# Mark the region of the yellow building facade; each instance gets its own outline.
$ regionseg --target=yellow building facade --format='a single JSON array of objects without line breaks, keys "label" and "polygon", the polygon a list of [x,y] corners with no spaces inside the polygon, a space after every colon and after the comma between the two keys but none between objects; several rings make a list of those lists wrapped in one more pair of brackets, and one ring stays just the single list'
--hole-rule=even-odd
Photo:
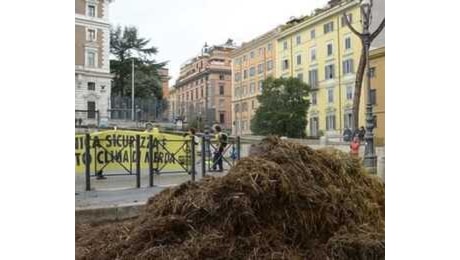
[{"label": "yellow building facade", "polygon": [[255,114],[256,110],[259,105],[257,98],[262,92],[262,81],[270,76],[275,77],[276,73],[276,53],[277,55],[276,46],[277,42],[276,38],[280,30],[279,27],[260,36],[249,42],[243,44],[231,53],[232,63],[232,117],[233,121],[232,130],[232,134],[237,135],[247,135],[252,134],[250,127],[251,120]]},{"label": "yellow building facade", "polygon": [[[307,135],[311,136],[342,134],[343,130],[353,126],[352,108],[356,70],[358,65],[362,47],[359,38],[349,30],[343,18],[343,13],[348,14],[352,26],[362,32],[359,1],[344,1],[338,5],[324,9],[315,15],[295,20],[278,35],[276,47],[277,51],[276,77],[297,77],[311,86],[310,99],[310,107],[308,113]],[[360,108],[359,125],[364,125],[364,115],[365,87],[363,86]]]},{"label": "yellow building facade", "polygon": [[375,141],[377,145],[385,145],[385,47],[379,47],[381,48],[371,49],[369,58],[370,62],[371,74],[371,87],[372,91],[374,91],[373,95],[375,100],[373,112],[374,112],[374,121],[376,125],[374,129]]}]

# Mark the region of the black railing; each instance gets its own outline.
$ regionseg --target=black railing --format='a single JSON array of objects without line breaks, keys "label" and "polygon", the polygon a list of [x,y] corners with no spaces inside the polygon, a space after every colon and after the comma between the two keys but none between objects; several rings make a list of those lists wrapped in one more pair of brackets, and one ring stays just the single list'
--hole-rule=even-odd
[{"label": "black railing", "polygon": [[[91,178],[103,178],[107,176],[135,176],[136,182],[136,188],[141,188],[141,161],[142,157],[141,148],[141,143],[148,152],[148,156],[143,155],[147,161],[150,187],[154,187],[154,175],[173,173],[186,173],[190,175],[192,182],[196,180],[197,167],[201,170],[201,176],[204,177],[207,171],[211,171],[217,163],[220,160],[231,168],[241,157],[241,150],[240,137],[229,137],[228,143],[223,149],[222,153],[215,153],[219,148],[219,144],[215,141],[211,140],[209,135],[201,137],[201,151],[197,151],[198,146],[193,138],[187,139],[168,140],[159,138],[149,135],[147,139],[139,134],[135,135],[118,145],[120,150],[110,152],[107,148],[106,139],[101,139],[88,133],[85,134],[83,163],[85,164],[85,188],[87,191],[91,190]],[[179,170],[165,170],[166,162],[166,157],[178,166]],[[120,170],[104,172],[109,164],[114,164],[120,166]],[[129,166],[126,165],[122,158],[126,152],[130,158],[128,162]],[[105,159],[98,163],[99,157],[106,156],[110,159]],[[168,144],[177,144],[173,150]],[[90,158],[92,150],[94,158]],[[91,163],[93,161],[94,167],[92,170]],[[147,147],[143,145],[147,140]]]}]

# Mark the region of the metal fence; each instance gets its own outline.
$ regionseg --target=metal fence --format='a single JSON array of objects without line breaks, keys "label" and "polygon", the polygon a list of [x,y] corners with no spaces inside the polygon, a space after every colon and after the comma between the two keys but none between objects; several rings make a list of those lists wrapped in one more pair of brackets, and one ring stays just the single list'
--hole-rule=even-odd
[{"label": "metal fence", "polygon": [[92,126],[99,126],[100,122],[100,118],[99,111],[97,110],[75,110],[75,126],[77,127]]},{"label": "metal fence", "polygon": [[[147,122],[148,121],[161,121],[167,119],[167,104],[164,100],[160,100],[154,97],[150,97],[146,98],[135,98],[134,103],[134,120]],[[132,113],[133,109],[132,98],[128,97],[113,96],[111,99],[111,106],[108,112],[110,119],[127,120],[132,120]]]},{"label": "metal fence", "polygon": [[[221,153],[215,153],[219,149],[217,142],[213,140],[208,136],[201,136],[201,144],[195,144],[195,139],[175,140],[166,140],[149,135],[147,142],[148,155],[147,155],[149,182],[150,187],[154,187],[154,175],[177,173],[182,173],[189,174],[192,181],[195,181],[197,172],[201,172],[201,176],[203,177],[216,166],[219,161],[231,168],[240,158],[241,145],[239,137],[230,137],[227,144]],[[85,190],[91,190],[91,178],[105,178],[105,176],[131,176],[135,177],[136,188],[141,188],[141,143],[144,143],[139,134],[123,143],[120,148],[116,153],[121,155],[123,151],[128,151],[128,155],[133,155],[133,159],[129,161],[128,167],[122,163],[116,158],[110,162],[98,163],[96,158],[92,158],[91,153],[95,157],[101,152],[111,153],[102,144],[108,140],[100,140],[88,133],[84,137],[84,150],[83,159],[85,179]],[[162,164],[162,157],[168,158],[179,165],[179,169],[173,171],[165,169],[166,164]],[[120,170],[110,171],[106,171],[106,168],[110,163],[119,165]],[[175,149],[167,148],[170,143],[176,143]],[[177,156],[181,150],[185,151],[185,156]]]}]

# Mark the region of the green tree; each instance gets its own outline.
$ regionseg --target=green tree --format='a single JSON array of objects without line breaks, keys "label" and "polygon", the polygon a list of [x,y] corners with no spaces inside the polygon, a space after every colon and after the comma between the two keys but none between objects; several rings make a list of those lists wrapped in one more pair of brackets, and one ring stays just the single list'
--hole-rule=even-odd
[{"label": "green tree", "polygon": [[150,40],[139,36],[137,28],[125,26],[123,29],[119,26],[111,29],[110,40],[110,52],[114,58],[110,62],[110,69],[114,76],[112,91],[113,95],[126,96],[131,96],[132,62],[134,59],[135,73],[135,96],[139,97],[154,96],[160,99],[162,98],[161,78],[158,72],[159,69],[164,67],[167,63],[157,63],[150,56],[157,54],[158,50],[154,47],[148,47]]},{"label": "green tree", "polygon": [[295,138],[304,137],[307,123],[307,113],[310,103],[307,98],[310,90],[309,86],[297,78],[283,78],[275,79],[270,77],[263,81],[263,94],[257,97],[260,104],[251,123],[251,130],[258,135],[267,135],[271,134]]}]

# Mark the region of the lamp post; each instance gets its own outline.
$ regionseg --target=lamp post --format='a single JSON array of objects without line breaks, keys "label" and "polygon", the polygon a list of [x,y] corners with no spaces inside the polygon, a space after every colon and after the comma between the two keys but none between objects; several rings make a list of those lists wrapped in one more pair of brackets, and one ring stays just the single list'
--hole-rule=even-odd
[{"label": "lamp post", "polygon": [[[204,127],[205,129],[209,129],[208,118],[208,85],[209,73],[210,72],[206,71],[205,76],[205,109],[204,114],[205,118]],[[205,43],[202,50],[202,55],[201,59],[205,58],[204,57],[204,54],[208,52],[208,46],[206,41]],[[206,63],[205,66],[205,70],[207,70],[206,66]]]},{"label": "lamp post", "polygon": [[130,59],[132,60],[132,87],[131,85],[132,89],[132,105],[131,118],[133,122],[135,119],[135,106],[134,108],[135,99],[134,94],[135,96],[134,83],[134,58]]},{"label": "lamp post", "polygon": [[371,173],[376,173],[376,165],[377,157],[375,151],[374,140],[374,136],[373,132],[374,126],[373,105],[371,95],[370,65],[369,58],[369,52],[371,41],[371,35],[369,29],[372,17],[371,10],[373,5],[372,0],[363,0],[361,3],[361,7],[363,30],[363,39],[367,69],[367,91],[366,114],[366,131],[364,139],[366,144],[365,148],[363,164]]}]

